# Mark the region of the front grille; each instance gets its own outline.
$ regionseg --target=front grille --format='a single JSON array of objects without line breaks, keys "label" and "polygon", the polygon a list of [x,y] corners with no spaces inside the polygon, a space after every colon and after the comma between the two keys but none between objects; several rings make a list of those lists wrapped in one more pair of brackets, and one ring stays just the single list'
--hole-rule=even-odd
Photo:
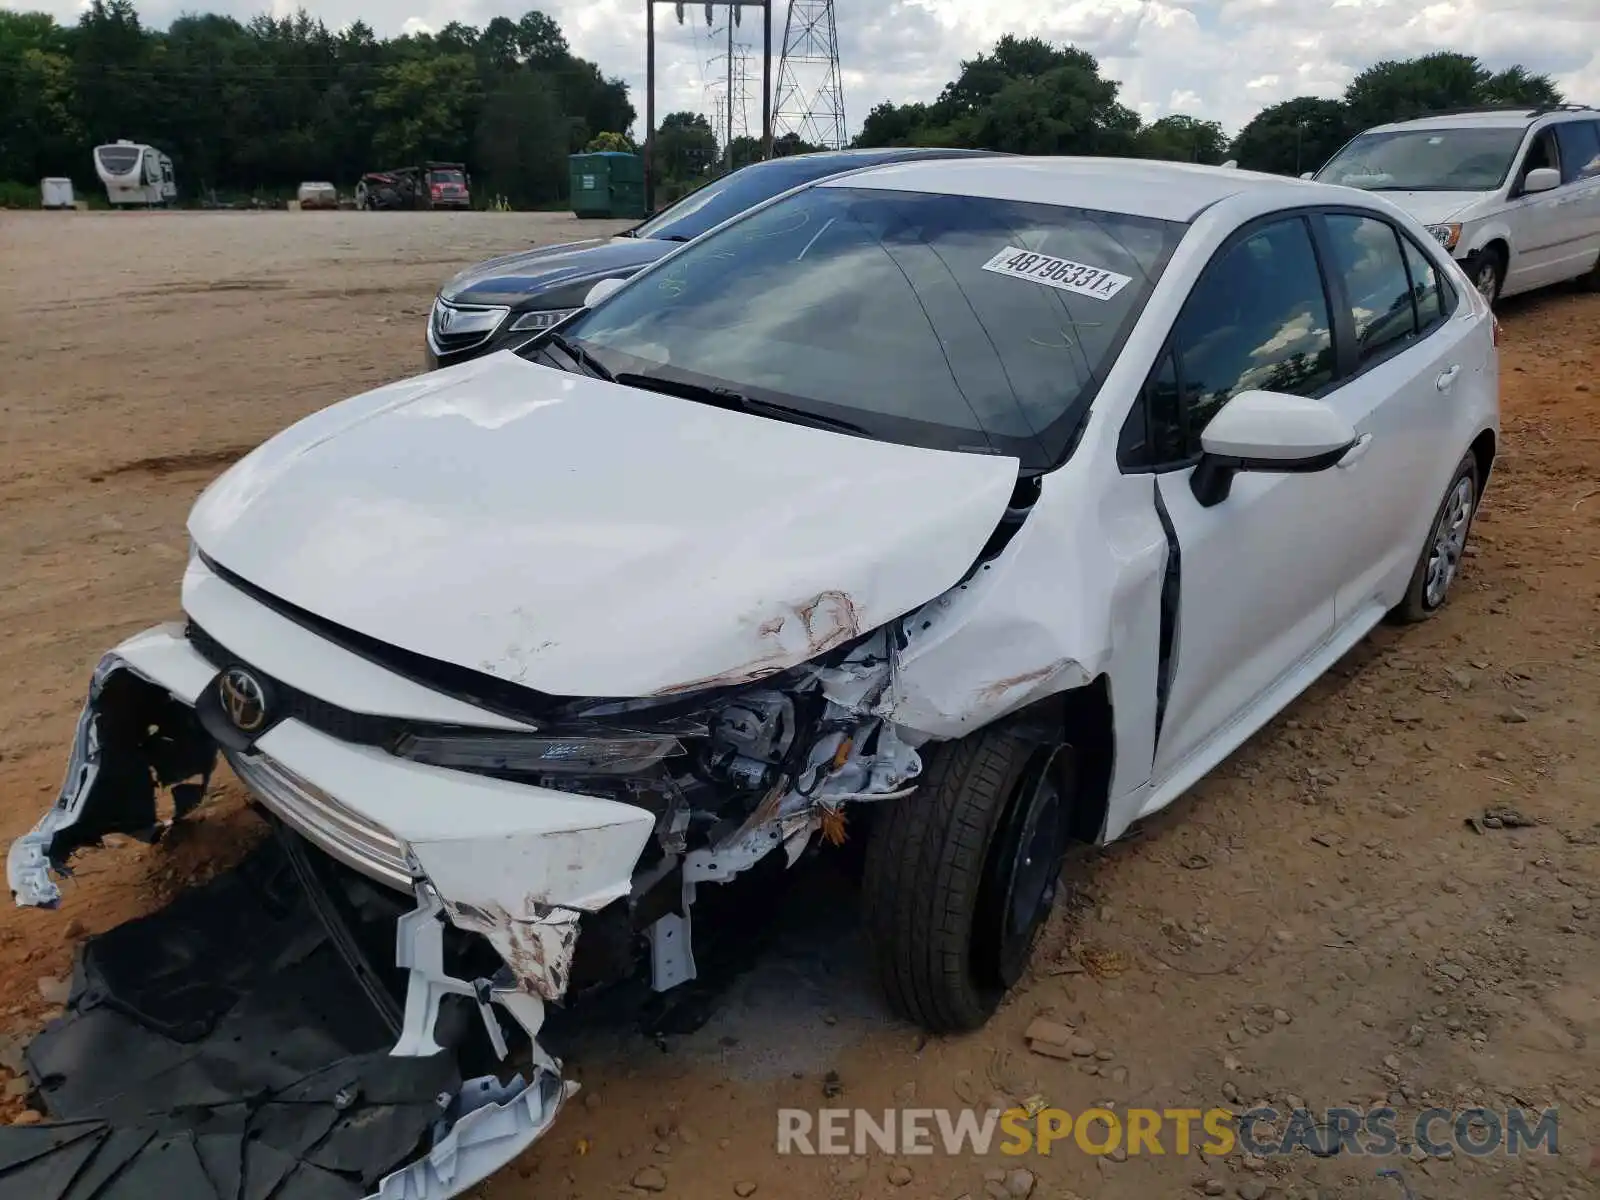
[{"label": "front grille", "polygon": [[400,719],[354,712],[331,704],[290,686],[266,674],[233,653],[191,620],[186,626],[186,637],[199,654],[220,671],[235,666],[246,667],[270,687],[273,698],[272,719],[292,718],[342,742],[381,747],[391,746],[413,724]]},{"label": "front grille", "polygon": [[287,824],[336,859],[383,884],[409,893],[414,880],[399,841],[386,829],[341,804],[338,800],[272,758],[260,753],[242,753],[224,749],[224,754],[236,775],[257,798]]},{"label": "front grille", "polygon": [[[457,353],[483,344],[495,333],[508,310],[503,308],[452,306],[436,303],[430,315],[429,330],[436,351],[441,354]],[[473,327],[464,332],[452,332],[442,327],[451,320],[458,324],[464,320]]]}]

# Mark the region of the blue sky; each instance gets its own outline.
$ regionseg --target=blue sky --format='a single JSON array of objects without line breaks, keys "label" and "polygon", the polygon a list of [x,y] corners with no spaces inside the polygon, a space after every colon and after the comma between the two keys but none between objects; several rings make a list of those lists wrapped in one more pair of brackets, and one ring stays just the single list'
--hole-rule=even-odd
[{"label": "blue sky", "polygon": [[[1105,73],[1123,84],[1123,99],[1148,119],[1176,111],[1221,121],[1231,134],[1263,106],[1299,94],[1336,95],[1356,72],[1373,61],[1448,49],[1476,54],[1497,69],[1515,62],[1553,75],[1572,99],[1600,105],[1600,0],[1080,0],[1043,4],[1035,0],[837,0],[847,116],[852,133],[868,110],[881,100],[931,99],[959,66],[1007,31],[1072,41],[1098,55]],[[307,0],[304,6],[334,27],[360,17],[386,35],[408,29],[436,29],[453,19],[480,26],[496,15],[516,16],[536,6],[559,20],[576,50],[633,84],[636,106],[644,112],[644,0]],[[703,10],[690,4],[692,21],[677,27],[670,4],[659,6],[659,112],[682,108],[711,113],[707,87],[717,73],[706,61],[718,51],[703,25]],[[161,25],[185,11],[203,8],[247,18],[258,11],[292,12],[298,0],[137,0],[146,23]],[[751,50],[751,96],[759,97],[759,11],[750,9],[737,36]],[[0,6],[48,10],[65,22],[75,19],[81,0],[0,0]],[[776,0],[775,25],[780,39],[785,0]],[[747,115],[753,130],[759,124],[758,100]]]}]

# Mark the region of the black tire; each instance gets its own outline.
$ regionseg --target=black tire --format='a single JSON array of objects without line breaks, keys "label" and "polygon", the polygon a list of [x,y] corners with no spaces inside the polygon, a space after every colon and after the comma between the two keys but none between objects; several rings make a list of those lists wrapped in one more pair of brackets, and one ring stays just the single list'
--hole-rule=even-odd
[{"label": "black tire", "polygon": [[1578,285],[1581,290],[1589,292],[1600,292],[1600,259],[1586,274],[1578,278]]},{"label": "black tire", "polygon": [[[1389,615],[1396,623],[1414,623],[1427,619],[1443,607],[1455,580],[1459,576],[1465,549],[1481,492],[1481,481],[1475,456],[1469,451],[1458,465],[1438,507],[1403,600]],[[1430,591],[1430,580],[1433,561],[1440,548],[1441,535],[1447,523],[1453,523],[1453,517],[1461,498],[1457,493],[1464,483],[1470,487],[1470,505],[1460,529],[1453,563],[1442,592]]]},{"label": "black tire", "polygon": [[[1021,972],[1055,896],[1066,844],[1066,810],[1072,799],[1049,750],[1002,730],[985,730],[930,750],[921,785],[911,796],[879,807],[868,844],[862,891],[863,922],[890,1005],[900,1015],[932,1033],[962,1032],[983,1026]],[[1028,813],[1037,813],[1045,788],[1055,788],[1058,834],[1030,872],[1045,872],[1045,891],[1028,928],[1005,938],[998,922],[1009,908],[1017,864],[1005,854],[1008,842],[1014,847]]]},{"label": "black tire", "polygon": [[1469,279],[1491,305],[1498,301],[1504,283],[1507,259],[1498,246],[1490,246],[1470,254],[1464,261],[1462,266]]}]

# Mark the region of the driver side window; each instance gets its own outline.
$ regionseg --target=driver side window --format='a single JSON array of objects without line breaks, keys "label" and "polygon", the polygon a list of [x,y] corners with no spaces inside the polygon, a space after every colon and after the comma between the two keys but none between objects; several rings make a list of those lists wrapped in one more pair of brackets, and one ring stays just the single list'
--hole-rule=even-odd
[{"label": "driver side window", "polygon": [[1560,157],[1554,127],[1548,127],[1538,133],[1530,145],[1518,178],[1518,191],[1520,194],[1530,171],[1541,168],[1551,168],[1560,171]]},{"label": "driver side window", "polygon": [[1330,308],[1308,223],[1297,215],[1257,227],[1222,251],[1203,272],[1174,328],[1171,338],[1124,430],[1118,458],[1125,469],[1159,469],[1179,466],[1199,456],[1201,432],[1229,400],[1242,391],[1262,389],[1312,397],[1334,380],[1335,370]]}]

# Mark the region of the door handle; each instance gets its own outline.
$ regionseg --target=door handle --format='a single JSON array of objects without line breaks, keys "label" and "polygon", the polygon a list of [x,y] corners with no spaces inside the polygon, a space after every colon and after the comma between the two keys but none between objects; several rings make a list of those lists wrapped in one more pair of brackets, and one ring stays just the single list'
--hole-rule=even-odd
[{"label": "door handle", "polygon": [[1370,432],[1360,436],[1337,463],[1337,467],[1341,469],[1348,469],[1360,461],[1369,451],[1373,441],[1373,436]]},{"label": "door handle", "polygon": [[1460,364],[1454,364],[1444,371],[1437,377],[1436,386],[1440,392],[1446,392],[1452,387],[1461,370]]}]

